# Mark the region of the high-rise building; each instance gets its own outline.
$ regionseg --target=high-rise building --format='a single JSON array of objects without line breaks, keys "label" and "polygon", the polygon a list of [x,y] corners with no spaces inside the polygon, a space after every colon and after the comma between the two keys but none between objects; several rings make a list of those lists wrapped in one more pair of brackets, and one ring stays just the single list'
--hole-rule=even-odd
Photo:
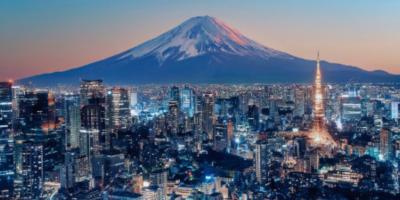
[{"label": "high-rise building", "polygon": [[391,146],[392,140],[391,131],[386,128],[382,128],[381,132],[380,133],[380,146],[379,144],[380,150],[380,158],[386,160],[388,160],[389,159],[391,155],[391,151],[392,145]]},{"label": "high-rise building", "polygon": [[20,130],[25,136],[39,135],[53,131],[56,127],[55,116],[55,101],[53,95],[47,91],[28,91],[19,97],[19,121],[18,126]]},{"label": "high-rise building", "polygon": [[17,176],[16,181],[16,188],[15,195],[16,199],[40,199],[43,192],[44,177],[43,166],[44,153],[42,144],[30,141],[22,140],[17,140],[16,143],[17,154],[16,171]]},{"label": "high-rise building", "polygon": [[267,143],[264,141],[259,141],[256,143],[255,156],[255,169],[257,182],[261,184],[265,184],[267,182],[268,168],[268,154]]},{"label": "high-rise building", "polygon": [[400,102],[396,101],[393,101],[391,104],[391,118],[395,120],[398,120],[400,117],[399,112],[400,114]]},{"label": "high-rise building", "polygon": [[164,170],[157,170],[151,173],[150,174],[150,180],[151,184],[158,186],[162,191],[164,197],[165,197],[167,193],[166,194],[168,179],[168,171]]},{"label": "high-rise building", "polygon": [[97,154],[103,149],[108,148],[110,144],[106,144],[106,122],[105,97],[105,88],[101,80],[85,80],[81,82],[80,89],[81,120],[80,139],[80,146],[81,154],[89,157],[93,154]]},{"label": "high-rise building", "polygon": [[175,86],[173,86],[172,88],[171,86],[170,93],[170,101],[176,101],[178,105],[179,108],[181,104],[180,97],[180,91],[179,87]]},{"label": "high-rise building", "polygon": [[163,192],[162,188],[159,187],[155,185],[151,185],[151,186],[143,188],[142,195],[143,195],[143,199],[159,200],[164,200]]},{"label": "high-rise building", "polygon": [[227,126],[228,125],[222,123],[214,125],[213,142],[213,149],[216,151],[225,151],[228,146],[228,139]]},{"label": "high-rise building", "polygon": [[100,154],[101,155],[95,157],[93,161],[93,173],[92,171],[93,177],[97,180],[99,180],[102,185],[106,185],[110,183],[117,174],[123,170],[124,166],[124,158],[125,160],[124,154],[111,151],[107,151]]},{"label": "high-rise building", "polygon": [[80,142],[80,149],[83,154],[90,157],[90,155],[98,155],[102,149],[106,148],[105,143],[106,140],[105,135],[106,128],[105,113],[105,108],[101,105],[95,102],[91,103],[93,104],[85,105],[81,110],[81,119]]},{"label": "high-rise building", "polygon": [[362,116],[362,109],[361,98],[358,96],[351,95],[349,94],[344,94],[346,95],[342,95],[340,100],[341,102],[341,118],[342,122],[350,122],[355,120],[359,120]]},{"label": "high-rise building", "polygon": [[3,134],[8,135],[11,133],[12,125],[12,83],[10,82],[0,82],[0,134]]},{"label": "high-rise building", "polygon": [[79,131],[81,127],[80,112],[80,106],[79,95],[73,94],[66,94],[68,95],[64,95],[64,117],[66,129],[65,140],[65,144],[67,149],[70,148],[78,148],[79,146]]},{"label": "high-rise building", "polygon": [[16,129],[17,133],[15,138],[16,142],[15,143],[16,183],[18,183],[15,189],[17,197],[18,195],[22,199],[38,199],[42,192],[45,172],[53,171],[56,163],[61,152],[61,141],[60,134],[56,132],[57,125],[56,120],[55,97],[47,91],[27,91],[21,94],[18,98],[19,113],[16,125]]},{"label": "high-rise building", "polygon": [[252,104],[254,105],[249,105],[248,108],[247,116],[249,125],[250,126],[252,131],[257,131],[259,127],[259,109],[256,105]]},{"label": "high-rise building", "polygon": [[[92,99],[98,99],[103,100],[105,99],[105,88],[102,80],[84,80],[81,82],[80,89],[80,101],[81,107],[85,105],[86,105],[90,104],[89,100]],[[104,103],[104,101],[102,102],[99,103]]]},{"label": "high-rise building", "polygon": [[114,87],[107,92],[107,99],[106,97],[107,104],[107,111],[108,125],[111,131],[112,132],[116,132],[118,130],[127,130],[130,126],[131,119],[130,110],[129,93],[127,89]]},{"label": "high-rise building", "polygon": [[194,113],[195,105],[195,101],[194,94],[192,89],[188,87],[184,87],[181,92],[180,94],[181,110],[184,113],[190,117],[193,117]]},{"label": "high-rise building", "polygon": [[169,101],[167,117],[167,127],[170,135],[174,136],[178,133],[179,129],[179,111],[178,102],[176,101],[170,100],[172,101]]},{"label": "high-rise building", "polygon": [[274,99],[270,99],[269,106],[269,118],[273,121],[275,125],[279,125],[280,121],[279,112],[278,99],[272,98]]},{"label": "high-rise building", "polygon": [[309,163],[309,172],[317,172],[315,171],[319,170],[320,164],[319,160],[320,158],[320,154],[318,150],[317,149],[313,151],[308,155]]},{"label": "high-rise building", "polygon": [[303,116],[305,113],[305,94],[303,88],[296,88],[295,93],[295,103],[294,116],[303,117]]},{"label": "high-rise building", "polygon": [[203,118],[202,123],[203,121],[203,132],[204,130],[207,134],[209,140],[212,140],[213,136],[214,117],[214,95],[211,93],[205,93],[203,99],[203,110],[202,114]]},{"label": "high-rise building", "polygon": [[137,89],[132,89],[130,92],[130,107],[132,108],[137,105],[138,101],[138,94],[136,90]]},{"label": "high-rise building", "polygon": [[307,149],[306,149],[307,147],[306,138],[302,137],[299,137],[295,139],[295,153],[296,157],[301,158],[303,158],[305,154]]},{"label": "high-rise building", "polygon": [[23,92],[24,92],[24,88],[20,87],[22,86],[13,85],[12,88],[12,104],[14,120],[15,118],[16,120],[19,116],[19,97],[22,96]]},{"label": "high-rise building", "polygon": [[12,129],[12,117],[13,113],[12,106],[12,82],[0,82],[0,199],[9,199],[12,197],[14,188],[13,184],[14,178],[14,168],[13,149],[14,145]]},{"label": "high-rise building", "polygon": [[61,168],[60,173],[60,178],[61,188],[66,191],[67,191],[75,186],[75,183],[77,179],[77,171],[82,169],[77,169],[75,164],[79,155],[78,149],[73,149],[71,150],[67,150],[64,155],[64,164]]}]

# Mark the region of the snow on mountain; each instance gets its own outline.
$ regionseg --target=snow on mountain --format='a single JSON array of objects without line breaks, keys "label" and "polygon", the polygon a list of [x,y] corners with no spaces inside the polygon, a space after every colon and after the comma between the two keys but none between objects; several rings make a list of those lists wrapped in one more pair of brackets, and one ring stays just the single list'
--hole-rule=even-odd
[{"label": "snow on mountain", "polygon": [[246,37],[237,31],[231,28],[223,22],[215,18],[208,16],[192,17],[175,28],[151,40],[120,54],[117,59],[133,59],[145,56],[155,56],[158,60],[161,63],[169,59],[180,61],[189,58],[213,52],[220,52],[243,56],[256,56],[267,59],[270,57],[284,57],[288,58],[292,57],[288,54],[265,47]]},{"label": "snow on mountain", "polygon": [[[46,86],[58,84],[78,84],[83,79],[102,79],[111,85],[116,84],[179,83],[284,83],[288,82],[299,83],[312,82],[316,63],[312,60],[308,60],[266,47],[246,37],[216,18],[205,16],[191,18],[169,31],[155,38],[126,51],[92,63],[65,71],[39,75],[19,80],[19,82],[42,86]],[[321,69],[324,76],[324,81],[329,82],[396,82],[400,81],[400,76],[381,72],[369,72],[356,67],[321,61]]]}]

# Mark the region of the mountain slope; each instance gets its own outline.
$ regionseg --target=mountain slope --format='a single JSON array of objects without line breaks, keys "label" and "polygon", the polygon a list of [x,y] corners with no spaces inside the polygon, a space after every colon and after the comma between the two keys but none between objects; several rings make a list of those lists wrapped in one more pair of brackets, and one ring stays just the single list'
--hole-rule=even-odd
[{"label": "mountain slope", "polygon": [[[133,48],[100,61],[92,63],[82,67],[65,71],[35,76],[21,80],[22,83],[30,83],[34,85],[45,86],[51,84],[78,84],[80,79],[103,79],[110,84],[175,83],[243,83],[262,82],[266,83],[281,82],[312,82],[316,62],[299,58],[261,45],[246,37],[219,20],[208,16],[192,17],[170,31]],[[380,71],[370,72],[354,67],[337,64],[322,62],[322,70],[325,81],[334,82],[356,81],[361,82],[389,82],[400,81],[400,76],[384,73]]]}]

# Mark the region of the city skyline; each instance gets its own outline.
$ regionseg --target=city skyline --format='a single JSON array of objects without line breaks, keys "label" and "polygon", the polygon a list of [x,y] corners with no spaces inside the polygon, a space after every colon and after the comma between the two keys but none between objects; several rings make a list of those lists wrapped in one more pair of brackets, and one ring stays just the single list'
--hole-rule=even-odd
[{"label": "city skyline", "polygon": [[221,0],[216,1],[160,0],[144,1],[134,0],[69,0],[51,1],[5,0],[0,3],[0,199],[15,200],[237,200],[288,199],[400,199],[400,66],[398,54],[400,45],[400,1],[354,0],[321,1]]},{"label": "city skyline", "polygon": [[[141,43],[169,29],[190,17],[198,15],[209,15],[223,20],[237,28],[254,40],[264,45],[312,60],[317,48],[322,51],[327,61],[358,66],[368,70],[385,70],[389,72],[399,74],[400,67],[396,52],[400,42],[400,38],[396,35],[399,31],[396,25],[399,18],[394,12],[400,5],[398,1],[391,1],[379,2],[375,1],[333,2],[308,1],[307,3],[291,1],[284,3],[257,1],[250,3],[234,2],[231,9],[234,13],[229,13],[222,8],[227,2],[196,2],[172,1],[167,3],[163,1],[145,2],[134,1],[117,4],[100,1],[95,6],[89,1],[81,4],[73,1],[65,2],[55,2],[3,1],[1,7],[1,17],[2,27],[0,57],[1,79],[17,79],[36,74],[63,70],[81,66],[107,57]],[[159,11],[157,15],[152,15],[151,10]]]}]

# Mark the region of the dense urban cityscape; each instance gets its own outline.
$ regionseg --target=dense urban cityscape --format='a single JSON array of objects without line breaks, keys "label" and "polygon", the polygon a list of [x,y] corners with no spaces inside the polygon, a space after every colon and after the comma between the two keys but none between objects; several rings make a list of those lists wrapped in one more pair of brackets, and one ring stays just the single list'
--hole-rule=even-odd
[{"label": "dense urban cityscape", "polygon": [[361,83],[331,84],[325,83],[318,56],[314,73],[309,75],[316,80],[313,84],[180,84],[161,85],[111,86],[101,80],[82,80],[79,86],[38,88],[27,85],[21,85],[8,81],[0,83],[0,199],[157,199],[245,199],[399,199],[400,128],[400,84],[373,84]]}]

